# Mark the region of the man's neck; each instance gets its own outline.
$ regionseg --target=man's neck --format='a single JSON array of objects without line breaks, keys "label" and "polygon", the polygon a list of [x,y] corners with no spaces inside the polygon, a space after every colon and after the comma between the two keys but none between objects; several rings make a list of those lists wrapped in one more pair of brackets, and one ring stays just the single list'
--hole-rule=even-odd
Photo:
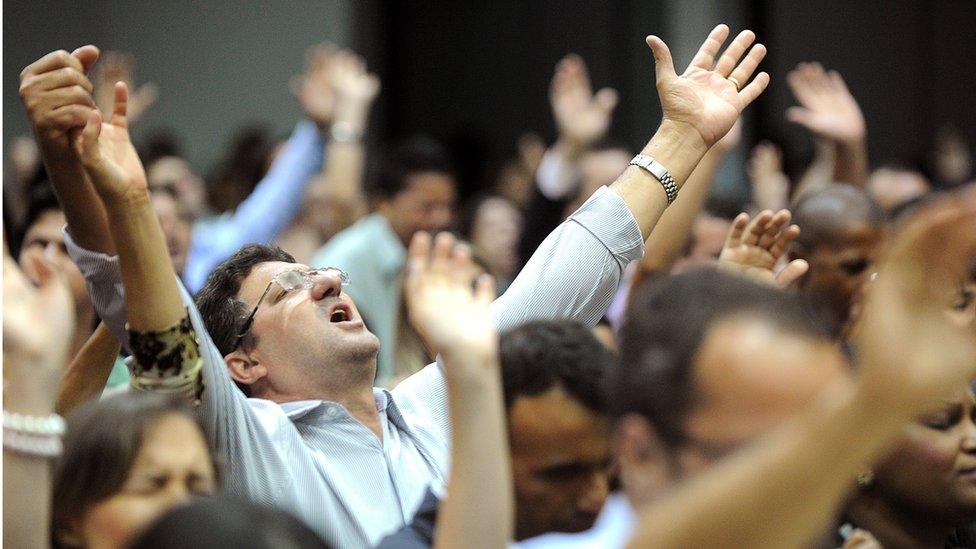
[{"label": "man's neck", "polygon": [[[269,392],[259,397],[281,404],[307,400],[316,400],[333,402],[344,407],[350,415],[374,433],[381,442],[383,439],[381,425],[376,403],[370,378],[341,386],[315,387],[310,384],[298,392]],[[363,369],[363,371],[376,371],[374,369]]]},{"label": "man's neck", "polygon": [[883,498],[873,494],[859,494],[850,507],[848,514],[857,527],[869,531],[885,549],[918,548],[942,548],[952,531],[952,527],[939,523],[932,517],[922,516],[907,510],[900,510],[891,505]]}]

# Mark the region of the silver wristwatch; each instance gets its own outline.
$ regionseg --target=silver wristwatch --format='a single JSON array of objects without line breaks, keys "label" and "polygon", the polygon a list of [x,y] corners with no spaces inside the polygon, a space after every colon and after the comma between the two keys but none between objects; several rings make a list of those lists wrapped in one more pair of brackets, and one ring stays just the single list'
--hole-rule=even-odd
[{"label": "silver wristwatch", "polygon": [[666,168],[652,157],[648,155],[638,154],[628,164],[637,166],[649,172],[661,183],[667,195],[668,205],[672,204],[678,195],[678,191],[676,183],[674,179]]}]

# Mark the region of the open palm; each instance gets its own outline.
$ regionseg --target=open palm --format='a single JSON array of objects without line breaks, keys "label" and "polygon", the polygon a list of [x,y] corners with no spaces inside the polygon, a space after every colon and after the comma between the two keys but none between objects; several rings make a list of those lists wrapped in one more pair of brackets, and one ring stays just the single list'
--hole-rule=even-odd
[{"label": "open palm", "polygon": [[455,245],[455,239],[448,233],[441,233],[432,244],[429,234],[421,232],[414,236],[408,254],[408,273],[405,283],[405,295],[411,322],[431,349],[437,353],[474,356],[486,359],[493,357],[497,347],[497,334],[490,312],[490,305],[494,298],[494,287],[490,275],[478,276],[469,248]]},{"label": "open palm", "polygon": [[93,111],[86,126],[75,138],[75,148],[98,193],[103,196],[117,197],[134,193],[143,193],[148,189],[145,172],[130,138],[126,114],[128,94],[127,86],[121,82],[116,84],[115,91],[116,95],[112,114],[108,122],[102,123],[100,111]]},{"label": "open palm", "polygon": [[665,43],[657,36],[649,36],[646,41],[654,53],[658,94],[665,119],[692,127],[698,132],[707,146],[711,146],[728,132],[744,108],[762,93],[769,81],[769,75],[761,71],[751,82],[747,83],[766,53],[766,48],[761,43],[752,46],[747,55],[742,57],[755,40],[755,33],[747,30],[739,33],[716,63],[715,58],[729,34],[729,28],[725,25],[718,25],[709,35],[688,67],[680,76],[675,72],[670,51]]},{"label": "open palm", "polygon": [[780,260],[788,250],[792,242],[799,234],[799,228],[795,225],[790,225],[791,213],[785,209],[774,213],[768,210],[762,211],[750,220],[750,216],[744,212],[735,218],[720,255],[720,265],[730,268],[757,281],[783,287],[788,285],[807,272],[808,266],[804,260],[793,260],[777,275],[775,270]]}]

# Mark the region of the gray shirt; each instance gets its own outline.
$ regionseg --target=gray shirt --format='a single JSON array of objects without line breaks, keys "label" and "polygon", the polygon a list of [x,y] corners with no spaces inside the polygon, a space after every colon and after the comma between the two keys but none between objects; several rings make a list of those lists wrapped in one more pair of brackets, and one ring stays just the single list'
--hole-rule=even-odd
[{"label": "gray shirt", "polygon": [[[226,462],[225,488],[233,493],[292,512],[336,547],[368,547],[409,522],[429,485],[441,485],[448,476],[450,443],[448,402],[444,375],[437,363],[428,366],[390,391],[373,389],[384,437],[380,440],[336,402],[308,401],[279,404],[268,400],[247,398],[234,384],[188,293],[180,288],[202,348],[204,391],[200,409],[218,456]],[[593,326],[600,318],[612,299],[624,266],[643,254],[643,239],[635,219],[621,197],[603,187],[547,238],[507,291],[492,304],[496,326],[503,330],[534,319],[573,318]],[[97,312],[121,341],[125,341],[123,295],[117,257],[80,249],[66,233],[68,252],[84,275]]]}]

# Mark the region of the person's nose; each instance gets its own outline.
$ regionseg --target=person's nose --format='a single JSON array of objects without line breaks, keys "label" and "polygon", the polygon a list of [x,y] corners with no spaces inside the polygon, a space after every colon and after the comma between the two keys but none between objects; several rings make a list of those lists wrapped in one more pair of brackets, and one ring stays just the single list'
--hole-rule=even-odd
[{"label": "person's nose", "polygon": [[312,277],[312,286],[311,291],[313,299],[318,300],[324,299],[330,297],[337,297],[341,294],[342,282],[340,273],[334,270],[321,271]]},{"label": "person's nose", "polygon": [[604,469],[593,472],[586,489],[577,506],[580,511],[597,514],[601,511],[609,494],[609,473]]}]

